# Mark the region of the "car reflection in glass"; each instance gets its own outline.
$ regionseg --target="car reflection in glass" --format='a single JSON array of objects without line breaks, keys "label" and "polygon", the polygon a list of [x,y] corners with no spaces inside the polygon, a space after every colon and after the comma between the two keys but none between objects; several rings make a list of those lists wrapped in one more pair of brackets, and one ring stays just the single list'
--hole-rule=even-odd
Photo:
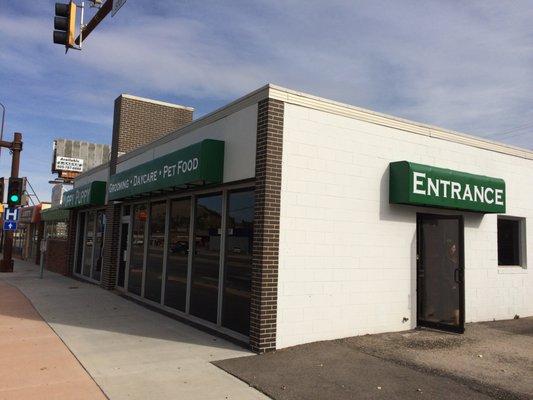
[{"label": "car reflection in glass", "polygon": [[179,241],[170,245],[170,251],[171,253],[175,253],[187,255],[189,250],[188,247],[188,242],[184,241]]}]

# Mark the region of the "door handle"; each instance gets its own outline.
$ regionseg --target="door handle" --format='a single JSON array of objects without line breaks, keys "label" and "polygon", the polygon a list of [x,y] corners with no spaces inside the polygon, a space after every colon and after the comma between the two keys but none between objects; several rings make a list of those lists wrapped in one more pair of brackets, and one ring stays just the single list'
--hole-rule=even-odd
[{"label": "door handle", "polygon": [[459,268],[456,268],[454,271],[454,279],[456,283],[461,283],[461,272]]}]

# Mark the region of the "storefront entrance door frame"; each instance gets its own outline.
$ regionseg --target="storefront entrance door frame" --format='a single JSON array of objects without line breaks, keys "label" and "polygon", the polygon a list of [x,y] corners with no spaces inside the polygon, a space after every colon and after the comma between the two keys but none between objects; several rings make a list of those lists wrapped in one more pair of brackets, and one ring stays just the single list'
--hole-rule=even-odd
[{"label": "storefront entrance door frame", "polygon": [[[131,231],[131,215],[123,215],[124,211],[122,207],[121,214],[121,221],[119,231],[118,251],[117,260],[116,280],[115,285],[118,290],[123,291],[127,288],[127,282],[129,270],[130,245]],[[123,286],[119,286],[119,273],[120,263],[122,259],[125,263],[124,272],[124,279]],[[123,236],[126,236],[126,248],[124,251],[122,248],[123,232],[123,226],[126,225],[126,234]]]},{"label": "storefront entrance door frame", "polygon": [[[465,295],[464,290],[465,286],[464,273],[464,220],[462,215],[431,214],[427,213],[418,213],[417,216],[417,326],[427,327],[430,328],[458,333],[464,333],[465,313]],[[421,304],[425,289],[425,281],[424,277],[425,271],[423,264],[423,256],[422,223],[428,220],[456,220],[458,223],[458,244],[459,248],[457,273],[454,272],[454,279],[458,286],[459,319],[457,324],[450,324],[439,322],[429,321],[421,315]]]},{"label": "storefront entrance door frame", "polygon": [[[95,257],[97,254],[97,249],[95,245],[96,241],[98,220],[98,212],[102,212],[102,209],[91,209],[78,212],[76,219],[76,223],[78,226],[82,214],[84,215],[83,228],[81,232],[77,228],[75,245],[76,247],[74,261],[74,267],[72,273],[77,277],[96,284],[100,284],[101,281],[94,279]],[[87,230],[89,221],[88,214],[93,212],[95,216],[92,227],[93,231],[93,245],[91,251],[91,266],[89,272],[89,276],[83,275],[83,264],[87,255],[85,243]],[[78,246],[82,246],[81,257],[81,264],[82,262],[80,273],[76,273],[76,267],[78,260]],[[105,235],[105,230],[102,234],[102,241]]]}]

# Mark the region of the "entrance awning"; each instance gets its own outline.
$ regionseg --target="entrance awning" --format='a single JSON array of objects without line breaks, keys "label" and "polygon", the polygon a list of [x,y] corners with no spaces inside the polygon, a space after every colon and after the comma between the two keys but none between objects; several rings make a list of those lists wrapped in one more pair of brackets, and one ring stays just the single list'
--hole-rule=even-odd
[{"label": "entrance awning", "polygon": [[111,176],[108,188],[108,200],[116,200],[156,192],[167,189],[180,188],[186,188],[190,186],[221,183],[223,176],[224,150],[224,141],[207,139],[200,142]]},{"label": "entrance awning", "polygon": [[445,208],[487,213],[506,213],[506,187],[503,179],[471,174],[464,172],[441,168],[404,161],[390,163],[389,203]]},{"label": "entrance awning", "polygon": [[69,210],[57,207],[53,208],[49,208],[41,211],[41,220],[46,222],[63,221],[68,221],[70,213]]},{"label": "entrance awning", "polygon": [[105,204],[106,186],[106,182],[102,181],[94,181],[89,184],[83,185],[66,192],[63,195],[62,208],[66,209],[70,209],[87,206],[101,206]]}]

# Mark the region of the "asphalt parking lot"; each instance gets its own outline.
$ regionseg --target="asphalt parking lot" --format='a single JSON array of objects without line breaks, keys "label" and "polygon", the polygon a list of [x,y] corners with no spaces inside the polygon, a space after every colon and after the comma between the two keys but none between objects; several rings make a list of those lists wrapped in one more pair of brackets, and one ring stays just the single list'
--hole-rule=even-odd
[{"label": "asphalt parking lot", "polygon": [[255,357],[248,357],[219,361],[214,364],[236,376],[276,400],[315,399],[455,399],[533,399],[533,317],[515,320],[468,324],[465,334],[459,335],[427,330],[422,330],[362,336],[298,346]]}]

